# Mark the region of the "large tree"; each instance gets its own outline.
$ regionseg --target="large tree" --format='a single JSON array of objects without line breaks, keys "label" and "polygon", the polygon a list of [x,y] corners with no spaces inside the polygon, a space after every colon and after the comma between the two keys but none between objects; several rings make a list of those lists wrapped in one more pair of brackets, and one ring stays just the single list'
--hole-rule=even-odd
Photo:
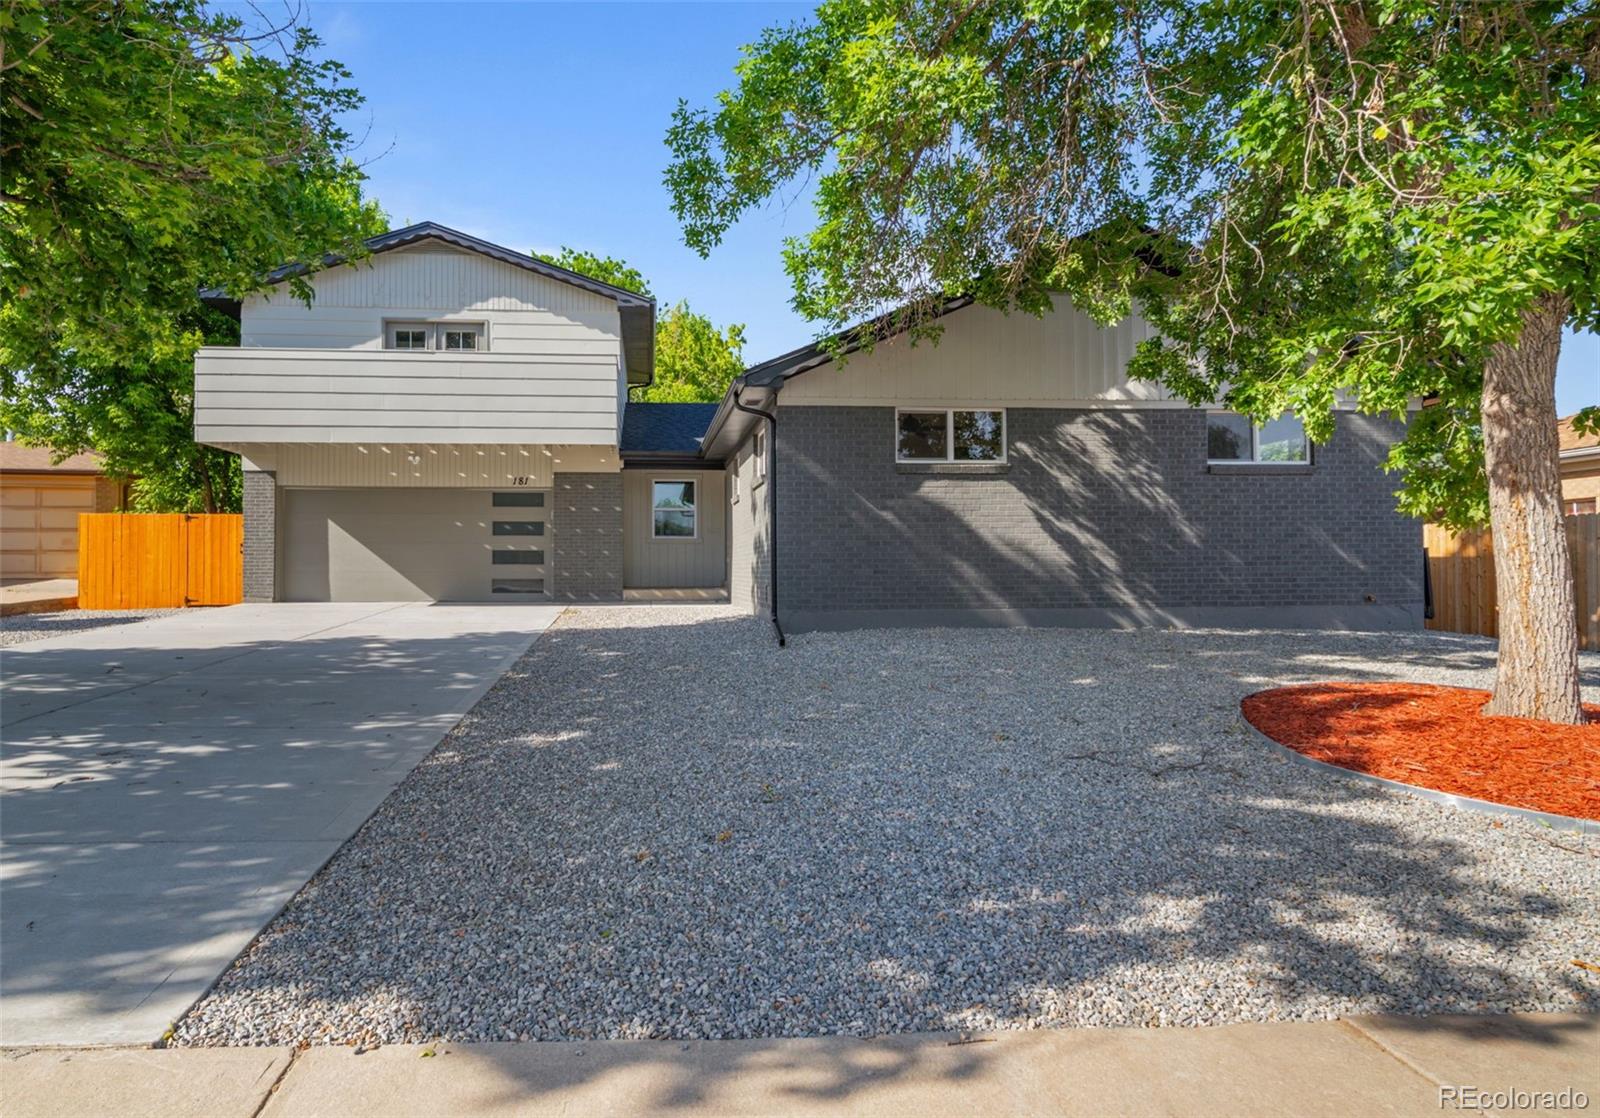
[{"label": "large tree", "polygon": [[143,478],[138,499],[146,506],[217,509],[236,502],[236,461],[192,442],[192,355],[203,340],[230,341],[232,327],[198,305],[198,291],[212,286],[239,296],[258,288],[266,271],[291,260],[319,264],[327,253],[360,253],[361,239],[386,226],[381,210],[360,196],[361,172],[349,160],[350,139],[338,119],[361,102],[342,66],[320,58],[316,36],[300,25],[269,26],[210,9],[200,0],[6,0],[0,12],[0,341],[0,419],[23,437],[66,454],[89,448],[104,453],[109,469]]},{"label": "large tree", "polygon": [[1139,307],[1163,332],[1136,355],[1133,374],[1160,380],[1195,404],[1222,402],[1263,419],[1294,409],[1315,437],[1328,437],[1341,398],[1367,411],[1403,416],[1412,400],[1430,399],[1390,458],[1402,473],[1401,508],[1455,525],[1492,523],[1501,600],[1499,673],[1487,713],[1580,721],[1570,568],[1558,501],[1553,383],[1562,325],[1593,329],[1600,317],[1600,25],[1593,2],[1302,2],[1009,0],[970,4],[833,0],[808,22],[766,32],[738,64],[736,84],[711,111],[680,105],[668,138],[675,155],[666,175],[689,245],[709,252],[741,214],[802,177],[815,177],[816,228],[785,246],[797,310],[834,327],[894,307],[913,331],[936,331],[931,312],[953,292],[1042,314],[1056,290],[1106,321]]},{"label": "large tree", "polygon": [[[658,314],[655,337],[655,375],[651,386],[636,390],[639,402],[714,402],[721,399],[733,379],[743,371],[744,326],[736,323],[720,329],[707,317],[692,310],[687,300],[681,300]],[[642,295],[652,295],[648,283],[638,270],[619,260],[563,246],[558,254],[533,254],[540,259]]]}]

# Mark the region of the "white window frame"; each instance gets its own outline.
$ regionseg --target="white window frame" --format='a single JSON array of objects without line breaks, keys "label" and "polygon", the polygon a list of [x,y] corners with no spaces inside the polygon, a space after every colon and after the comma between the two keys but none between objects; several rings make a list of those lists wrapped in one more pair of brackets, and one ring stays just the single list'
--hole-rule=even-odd
[{"label": "white window frame", "polygon": [[741,476],[736,459],[733,467],[729,472],[730,484],[730,504],[737,505],[741,500]]},{"label": "white window frame", "polygon": [[[661,543],[695,542],[699,540],[699,504],[700,490],[699,479],[682,477],[651,477],[650,482],[652,531],[651,536],[652,542]],[[682,512],[682,509],[659,509],[655,503],[654,489],[657,484],[686,484],[692,486],[694,497],[690,510],[695,530],[691,536],[664,536],[657,534],[655,516],[658,511]]]},{"label": "white window frame", "polygon": [[764,427],[758,426],[753,433],[752,442],[753,478],[752,489],[764,485],[767,475],[767,433]]},{"label": "white window frame", "polygon": [[[1313,443],[1307,434],[1304,440],[1304,458],[1288,460],[1264,460],[1260,458],[1260,436],[1263,425],[1250,419],[1251,438],[1250,443],[1250,457],[1241,459],[1214,459],[1207,456],[1208,465],[1248,467],[1255,466],[1271,467],[1294,466],[1309,466],[1313,462]],[[1212,416],[1232,415],[1247,418],[1243,413],[1213,408],[1206,411],[1208,427],[1206,436],[1209,443],[1209,421]],[[1301,420],[1303,433],[1305,424]]]},{"label": "white window frame", "polygon": [[[1009,458],[1008,419],[1006,408],[991,406],[906,406],[896,408],[895,413],[891,448],[893,461],[897,464],[912,465],[949,465],[975,467],[1006,465]],[[998,412],[1001,420],[1001,453],[998,458],[977,460],[955,458],[954,415],[956,411],[969,412]],[[927,414],[945,412],[946,442],[945,456],[941,458],[904,458],[899,454],[899,420],[902,414]]]},{"label": "white window frame", "polygon": [[[447,354],[451,356],[460,356],[486,352],[490,349],[488,322],[481,320],[427,320],[393,319],[383,321],[383,347],[386,352]],[[479,343],[474,349],[447,350],[444,346],[444,335],[447,330],[456,331],[472,330],[476,335]],[[393,345],[395,333],[401,330],[423,330],[426,335],[424,349],[402,348]]]}]

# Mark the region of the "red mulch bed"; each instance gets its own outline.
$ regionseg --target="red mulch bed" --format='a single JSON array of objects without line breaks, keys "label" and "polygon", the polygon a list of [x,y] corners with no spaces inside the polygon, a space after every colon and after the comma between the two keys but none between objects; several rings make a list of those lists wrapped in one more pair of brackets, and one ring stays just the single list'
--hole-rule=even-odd
[{"label": "red mulch bed", "polygon": [[1267,736],[1307,756],[1345,768],[1417,786],[1565,816],[1600,820],[1600,707],[1586,704],[1587,724],[1564,726],[1524,719],[1483,716],[1478,712],[1489,696],[1488,692],[1417,684],[1369,683],[1326,683],[1271,689],[1245,697],[1241,705],[1244,718]]}]

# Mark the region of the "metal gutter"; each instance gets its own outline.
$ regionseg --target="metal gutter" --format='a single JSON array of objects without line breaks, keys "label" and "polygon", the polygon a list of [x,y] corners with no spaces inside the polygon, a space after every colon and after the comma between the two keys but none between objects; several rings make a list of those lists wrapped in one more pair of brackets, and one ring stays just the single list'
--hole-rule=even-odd
[{"label": "metal gutter", "polygon": [[655,454],[634,452],[619,454],[624,470],[660,469],[719,470],[726,467],[725,459],[700,457],[690,453],[668,454]]}]

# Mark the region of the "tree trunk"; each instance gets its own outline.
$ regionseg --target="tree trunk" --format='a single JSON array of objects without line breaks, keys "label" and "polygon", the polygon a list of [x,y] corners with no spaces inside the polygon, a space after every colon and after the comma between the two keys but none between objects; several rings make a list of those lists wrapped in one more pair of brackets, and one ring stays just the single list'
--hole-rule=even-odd
[{"label": "tree trunk", "polygon": [[209,467],[207,448],[200,446],[196,446],[196,464],[200,483],[204,512],[213,513],[217,512],[214,488]]},{"label": "tree trunk", "polygon": [[1514,344],[1495,344],[1486,363],[1481,407],[1499,613],[1499,647],[1495,688],[1482,713],[1571,724],[1583,721],[1578,680],[1577,634],[1571,563],[1561,507],[1554,383],[1567,302],[1564,296],[1546,296],[1524,312],[1522,334]]}]

